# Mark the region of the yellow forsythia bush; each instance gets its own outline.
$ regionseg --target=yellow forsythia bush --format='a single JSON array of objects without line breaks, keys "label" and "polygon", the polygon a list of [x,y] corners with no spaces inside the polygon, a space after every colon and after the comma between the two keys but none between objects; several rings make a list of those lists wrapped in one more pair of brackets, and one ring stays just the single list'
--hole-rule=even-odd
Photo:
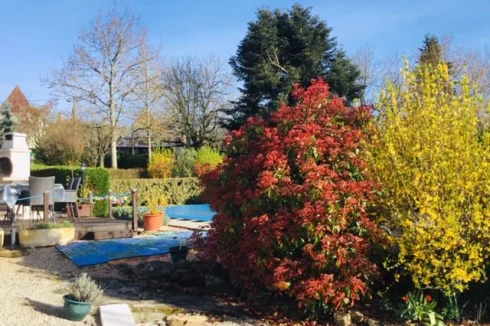
[{"label": "yellow forsythia bush", "polygon": [[163,149],[165,150],[155,151],[152,155],[152,157],[148,165],[148,172],[151,178],[167,178],[171,177],[171,174],[175,164],[174,160],[174,156],[172,150],[168,149]]},{"label": "yellow forsythia bush", "polygon": [[421,67],[411,71],[406,63],[403,74],[404,82],[401,88],[390,83],[382,93],[379,102],[379,128],[374,140],[371,162],[374,176],[382,186],[383,192],[381,199],[383,221],[392,231],[392,238],[399,249],[398,264],[407,275],[411,277],[416,287],[427,287],[438,288],[448,295],[452,295],[465,289],[470,281],[483,281],[485,265],[489,258],[490,246],[490,150],[488,133],[479,133],[478,107],[483,103],[466,75],[456,82],[449,75],[448,66],[442,63],[433,68]]}]

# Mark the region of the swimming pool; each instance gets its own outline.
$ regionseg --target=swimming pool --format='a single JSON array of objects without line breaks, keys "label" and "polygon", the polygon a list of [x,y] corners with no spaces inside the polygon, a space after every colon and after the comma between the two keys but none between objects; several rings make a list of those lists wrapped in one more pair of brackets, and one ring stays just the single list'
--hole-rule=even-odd
[{"label": "swimming pool", "polygon": [[216,212],[213,212],[208,204],[201,204],[197,205],[184,205],[170,206],[166,207],[165,214],[169,217],[175,219],[197,220],[198,221],[208,222],[211,221]]}]

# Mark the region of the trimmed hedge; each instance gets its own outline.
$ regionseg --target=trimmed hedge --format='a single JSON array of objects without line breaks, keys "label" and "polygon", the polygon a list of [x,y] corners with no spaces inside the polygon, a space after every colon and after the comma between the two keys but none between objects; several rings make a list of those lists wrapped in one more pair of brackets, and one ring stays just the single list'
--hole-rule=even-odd
[{"label": "trimmed hedge", "polygon": [[112,189],[114,193],[126,193],[132,189],[136,189],[138,194],[138,205],[145,205],[150,193],[153,192],[166,197],[169,205],[176,205],[201,203],[201,187],[197,178],[168,178],[166,179],[121,179],[112,181]]},{"label": "trimmed hedge", "polygon": [[[55,182],[62,184],[66,187],[69,180],[72,176],[77,177],[81,177],[82,173],[80,167],[56,166],[47,166],[33,165],[31,168],[31,175],[33,176],[42,177],[55,176]],[[108,171],[103,168],[86,168],[85,172],[86,180],[88,180],[90,189],[96,196],[102,196],[107,195],[110,188],[110,177]],[[99,201],[94,204],[93,215],[99,217],[103,217],[107,216],[108,210],[108,206],[107,202]]]}]

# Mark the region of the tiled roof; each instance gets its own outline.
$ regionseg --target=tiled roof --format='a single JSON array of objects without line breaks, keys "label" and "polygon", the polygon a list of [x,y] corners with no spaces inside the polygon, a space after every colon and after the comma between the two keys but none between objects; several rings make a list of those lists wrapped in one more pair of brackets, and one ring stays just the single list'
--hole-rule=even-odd
[{"label": "tiled roof", "polygon": [[17,113],[15,112],[20,112],[30,107],[30,105],[27,99],[21,90],[19,86],[16,86],[11,93],[7,99],[7,101],[11,103],[12,108],[12,112]]}]

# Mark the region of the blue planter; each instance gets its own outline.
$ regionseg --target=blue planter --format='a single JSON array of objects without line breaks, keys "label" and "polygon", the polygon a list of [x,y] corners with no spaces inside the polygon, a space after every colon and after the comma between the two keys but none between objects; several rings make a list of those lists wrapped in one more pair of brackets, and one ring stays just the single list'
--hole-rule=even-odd
[{"label": "blue planter", "polygon": [[81,321],[87,316],[91,309],[93,303],[83,302],[79,302],[72,299],[70,295],[64,295],[64,310],[66,318],[73,321]]}]

